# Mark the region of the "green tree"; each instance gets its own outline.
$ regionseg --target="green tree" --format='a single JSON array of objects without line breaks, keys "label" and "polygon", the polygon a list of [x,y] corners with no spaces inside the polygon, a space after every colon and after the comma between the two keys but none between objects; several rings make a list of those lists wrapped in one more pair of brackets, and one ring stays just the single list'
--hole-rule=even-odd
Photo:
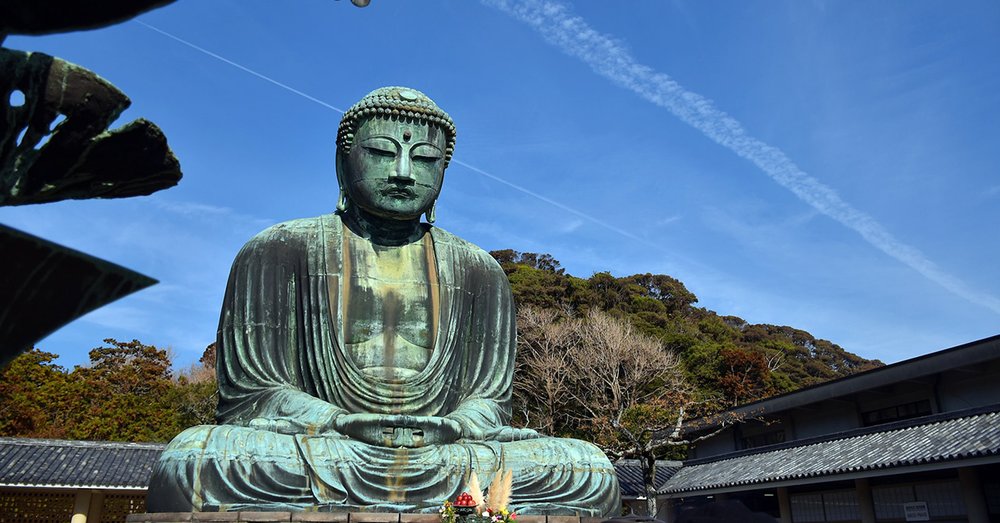
[{"label": "green tree", "polygon": [[67,415],[74,400],[75,387],[62,367],[55,364],[56,354],[34,349],[15,358],[0,374],[0,435],[7,436],[50,438],[66,437]]},{"label": "green tree", "polygon": [[77,366],[69,376],[78,383],[81,394],[76,420],[68,430],[67,436],[74,439],[128,441],[166,441],[181,430],[177,413],[170,408],[171,391],[174,385],[171,363],[167,351],[135,340],[124,342],[109,338],[104,340],[105,346],[90,350],[90,366]]},{"label": "green tree", "polygon": [[586,280],[566,275],[558,261],[548,254],[524,253],[507,249],[489,253],[500,263],[510,282],[516,304],[542,308],[574,311],[587,310],[591,298]]},{"label": "green tree", "polygon": [[106,338],[105,345],[90,351],[90,364],[76,367],[71,373],[54,363],[58,355],[36,349],[18,356],[0,375],[0,436],[126,441],[167,441],[184,429],[192,425],[213,423],[217,399],[217,388],[214,369],[214,343],[207,348],[199,364],[177,375],[171,370],[171,360],[168,351],[133,340],[128,343]]}]

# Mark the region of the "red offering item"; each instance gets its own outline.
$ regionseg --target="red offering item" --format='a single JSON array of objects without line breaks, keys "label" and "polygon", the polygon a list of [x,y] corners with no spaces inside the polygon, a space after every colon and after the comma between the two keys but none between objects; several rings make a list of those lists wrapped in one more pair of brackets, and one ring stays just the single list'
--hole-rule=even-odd
[{"label": "red offering item", "polygon": [[454,504],[458,507],[471,507],[475,506],[475,502],[470,494],[464,492],[458,496]]}]

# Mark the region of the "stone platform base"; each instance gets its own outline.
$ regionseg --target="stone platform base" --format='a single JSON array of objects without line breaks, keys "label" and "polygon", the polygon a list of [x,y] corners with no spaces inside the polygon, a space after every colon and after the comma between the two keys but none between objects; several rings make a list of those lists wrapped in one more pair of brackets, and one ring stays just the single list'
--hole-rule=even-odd
[{"label": "stone platform base", "polygon": [[[295,522],[358,523],[441,523],[441,517],[437,514],[375,513],[364,512],[340,513],[296,512],[196,512],[194,513],[162,513],[132,514],[127,517],[127,523],[182,523],[199,522],[203,523],[240,522],[274,523]],[[517,523],[601,523],[604,518],[567,516],[525,516],[517,516]]]}]

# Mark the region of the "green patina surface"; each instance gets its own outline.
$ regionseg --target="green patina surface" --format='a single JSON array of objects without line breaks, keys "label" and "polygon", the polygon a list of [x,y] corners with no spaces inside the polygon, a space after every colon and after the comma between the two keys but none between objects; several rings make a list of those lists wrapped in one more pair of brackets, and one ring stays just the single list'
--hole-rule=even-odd
[{"label": "green patina surface", "polygon": [[155,469],[148,497],[150,511],[227,510],[303,510],[433,512],[460,493],[472,471],[487,482],[500,467],[514,470],[512,508],[524,514],[607,515],[618,512],[619,490],[613,467],[599,449],[583,441],[545,437],[532,430],[509,427],[515,348],[514,307],[508,282],[499,265],[483,250],[421,220],[433,222],[434,208],[455,143],[454,123],[429,98],[412,89],[393,87],[375,90],[346,113],[338,134],[337,173],[341,191],[337,214],[276,224],[249,241],[234,262],[223,306],[218,339],[219,425],[192,427],[172,441]]},{"label": "green patina surface", "polygon": [[[170,150],[162,131],[150,121],[139,119],[113,131],[107,129],[131,103],[127,96],[98,75],[82,67],[45,54],[16,51],[0,47],[0,206],[46,203],[68,199],[117,198],[145,195],[176,185],[181,177],[179,162]],[[65,119],[56,123],[60,115]]]}]

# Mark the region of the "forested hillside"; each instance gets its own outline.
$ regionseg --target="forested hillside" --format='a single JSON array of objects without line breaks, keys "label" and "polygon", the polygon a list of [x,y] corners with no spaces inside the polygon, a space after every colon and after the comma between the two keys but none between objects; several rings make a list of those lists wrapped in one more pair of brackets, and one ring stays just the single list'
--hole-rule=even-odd
[{"label": "forested hillside", "polygon": [[640,331],[661,342],[664,348],[678,355],[689,383],[716,408],[724,408],[856,373],[883,365],[881,361],[862,358],[827,340],[817,339],[808,332],[788,326],[751,324],[739,317],[723,315],[696,305],[698,299],[681,281],[666,275],[641,274],[616,278],[608,273],[597,273],[585,279],[566,274],[558,261],[548,254],[522,253],[510,249],[490,252],[507,273],[518,306],[558,311],[559,315],[581,317],[596,309],[628,322]]},{"label": "forested hillside", "polygon": [[[519,310],[518,374],[515,380],[515,422],[552,434],[565,434],[593,440],[613,456],[661,456],[670,451],[649,443],[662,440],[671,445],[684,444],[657,432],[683,419],[872,368],[882,362],[861,358],[830,342],[791,327],[752,324],[696,306],[696,296],[671,276],[646,274],[618,277],[601,272],[584,279],[567,274],[551,256],[505,250],[491,252],[508,275]],[[214,344],[209,345],[199,363],[187,369],[173,369],[169,351],[135,341],[108,340],[90,352],[90,364],[67,369],[55,364],[56,355],[36,349],[20,356],[0,373],[0,436],[165,442],[190,425],[213,423],[216,393]],[[635,431],[646,450],[628,447],[628,430]]]}]

